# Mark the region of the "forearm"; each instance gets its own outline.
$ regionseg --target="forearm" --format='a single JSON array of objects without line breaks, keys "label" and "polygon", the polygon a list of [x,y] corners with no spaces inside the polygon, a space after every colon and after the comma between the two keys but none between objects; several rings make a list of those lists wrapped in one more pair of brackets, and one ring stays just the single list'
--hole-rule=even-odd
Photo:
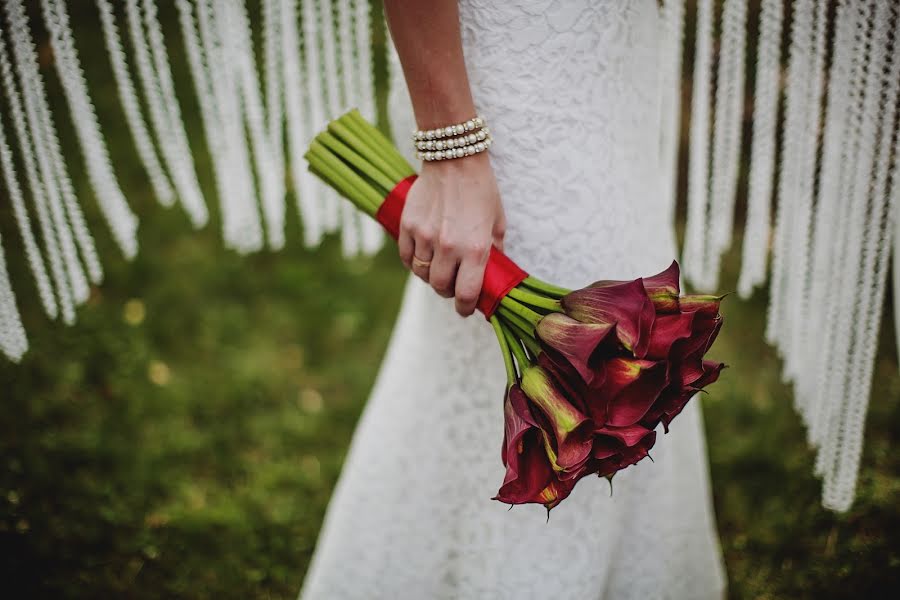
[{"label": "forearm", "polygon": [[390,29],[403,69],[413,106],[418,128],[429,129],[468,120],[476,114],[464,61],[460,32],[457,0],[384,0],[385,11]]}]

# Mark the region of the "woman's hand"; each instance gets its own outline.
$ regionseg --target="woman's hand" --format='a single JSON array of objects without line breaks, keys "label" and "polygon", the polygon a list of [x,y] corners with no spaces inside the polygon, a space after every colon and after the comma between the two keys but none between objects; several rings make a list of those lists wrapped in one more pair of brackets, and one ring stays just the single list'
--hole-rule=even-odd
[{"label": "woman's hand", "polygon": [[[492,244],[501,249],[505,226],[505,219],[494,174],[486,152],[462,158],[424,163],[420,175],[409,191],[401,221],[399,242],[400,255],[405,265],[443,296],[456,298],[456,310],[465,317],[474,312],[483,281],[484,269]],[[384,0],[384,6],[393,41],[402,64],[418,128],[431,129],[464,121],[476,115],[464,60],[459,23],[458,0]]]},{"label": "woman's hand", "polygon": [[497,185],[487,153],[483,153],[463,158],[423,163],[420,175],[409,191],[401,220],[399,243],[400,257],[406,267],[429,284],[443,297],[455,297],[456,309],[461,316],[469,316],[474,312],[482,285],[485,265],[492,245],[501,250],[506,223]]}]

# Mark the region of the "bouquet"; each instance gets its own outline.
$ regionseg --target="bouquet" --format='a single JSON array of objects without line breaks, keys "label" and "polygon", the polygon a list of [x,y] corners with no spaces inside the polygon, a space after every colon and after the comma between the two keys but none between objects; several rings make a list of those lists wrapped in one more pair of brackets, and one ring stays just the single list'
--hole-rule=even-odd
[{"label": "bouquet", "polygon": [[[496,248],[491,250],[477,307],[492,325],[504,360],[507,382],[504,404],[505,429],[500,457],[507,471],[495,499],[508,504],[540,503],[550,510],[564,500],[583,476],[595,475],[611,479],[615,473],[649,456],[660,422],[665,430],[695,394],[717,379],[724,365],[704,358],[722,326],[718,296],[680,294],[678,263],[655,275],[630,281],[599,281],[581,289],[569,290],[529,275]],[[406,195],[416,176],[412,167],[384,135],[354,110],[331,122],[313,141],[306,155],[311,171],[376,220],[396,239]]]}]

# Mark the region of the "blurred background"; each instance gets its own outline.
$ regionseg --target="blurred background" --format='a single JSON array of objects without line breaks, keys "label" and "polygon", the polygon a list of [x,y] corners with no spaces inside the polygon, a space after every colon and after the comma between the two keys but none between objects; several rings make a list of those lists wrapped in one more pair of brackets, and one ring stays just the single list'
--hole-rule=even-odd
[{"label": "blurred background", "polygon": [[[7,598],[293,598],[299,589],[357,418],[378,368],[395,319],[405,275],[391,244],[375,257],[344,260],[333,238],[316,251],[301,248],[299,223],[290,200],[286,250],[241,256],[222,248],[214,200],[212,225],[193,232],[180,208],[164,209],[154,200],[123,119],[92,1],[73,0],[70,4],[78,49],[120,181],[141,221],[139,257],[127,263],[115,249],[93,199],[66,109],[55,114],[78,197],[82,198],[108,274],[70,328],[45,319],[21,253],[5,190],[0,198],[0,230],[32,346],[20,366],[0,361],[0,575]],[[767,291],[761,290],[747,302],[732,294],[722,307],[727,321],[713,354],[731,367],[703,399],[716,511],[732,599],[886,597],[900,582],[900,381],[892,311],[888,308],[878,355],[858,495],[852,511],[839,515],[822,510],[810,452],[788,388],[780,382],[780,361],[763,340]],[[198,169],[208,200],[216,197],[185,61],[171,60]],[[65,106],[39,19],[34,28],[52,106]],[[173,3],[159,3],[171,56],[182,53]],[[721,290],[734,290],[740,260],[731,252]],[[384,127],[385,65],[376,52],[381,123]],[[757,21],[754,11],[749,18],[751,45]],[[385,44],[383,27],[377,31],[376,44]]]}]

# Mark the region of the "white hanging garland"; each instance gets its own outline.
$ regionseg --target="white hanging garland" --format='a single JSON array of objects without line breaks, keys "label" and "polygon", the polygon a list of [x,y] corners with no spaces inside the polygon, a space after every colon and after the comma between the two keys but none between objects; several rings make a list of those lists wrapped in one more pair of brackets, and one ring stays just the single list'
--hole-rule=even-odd
[{"label": "white hanging garland", "polygon": [[172,206],[176,200],[171,184],[160,163],[141,110],[115,20],[115,14],[109,0],[96,0],[98,8],[107,51],[110,57],[113,75],[115,79],[127,124],[133,138],[138,155],[147,173],[155,195],[163,206]]},{"label": "white hanging garland", "polygon": [[[11,111],[11,117],[16,133],[27,180],[34,201],[36,213],[54,281],[58,285],[66,285],[63,274],[62,261],[56,238],[52,231],[42,183],[39,175],[30,134],[24,115],[5,44],[2,40],[2,29],[0,29],[0,77]],[[35,280],[44,311],[52,320],[58,316],[59,310],[45,265],[31,229],[30,219],[16,175],[13,159],[0,124],[0,159],[8,192],[31,272]]]}]

